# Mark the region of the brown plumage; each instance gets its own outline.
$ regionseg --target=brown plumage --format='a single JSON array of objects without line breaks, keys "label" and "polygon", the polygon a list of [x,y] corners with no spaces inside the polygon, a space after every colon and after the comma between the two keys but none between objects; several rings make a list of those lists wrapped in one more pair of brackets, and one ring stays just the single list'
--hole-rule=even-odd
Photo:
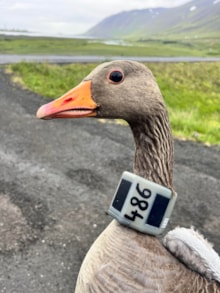
[{"label": "brown plumage", "polygon": [[[173,142],[166,108],[161,93],[151,72],[143,65],[136,62],[126,61],[115,61],[100,65],[86,77],[79,86],[66,94],[58,100],[40,108],[37,114],[39,118],[95,117],[106,118],[118,118],[125,119],[129,124],[133,133],[136,146],[134,165],[134,172],[137,174],[174,190],[173,183]],[[96,293],[119,292],[135,292],[152,293],[161,292],[165,293],[176,292],[182,293],[189,292],[193,293],[206,292],[220,292],[220,287],[219,283],[207,279],[189,269],[168,252],[157,238],[134,231],[119,224],[114,220],[96,240],[87,254],[81,267],[78,278],[75,292],[80,293],[92,292]],[[90,91],[89,101],[85,99]]]}]

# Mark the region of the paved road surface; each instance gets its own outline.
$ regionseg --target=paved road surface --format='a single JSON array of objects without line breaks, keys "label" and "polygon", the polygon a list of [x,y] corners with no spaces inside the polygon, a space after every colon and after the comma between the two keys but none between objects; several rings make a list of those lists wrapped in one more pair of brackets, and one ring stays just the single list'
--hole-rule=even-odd
[{"label": "paved road surface", "polygon": [[103,62],[107,60],[114,60],[118,59],[122,60],[124,59],[135,60],[141,62],[220,62],[220,57],[129,57],[117,56],[113,57],[99,56],[73,56],[51,55],[20,55],[4,54],[0,54],[0,64],[8,64],[15,63],[23,61],[32,62],[38,62],[59,63],[63,64],[68,63],[82,63]]},{"label": "paved road surface", "polygon": [[[44,98],[23,90],[12,84],[0,68],[0,107],[1,111],[0,120],[0,230],[0,293],[68,293],[73,292],[76,278],[82,260],[89,246],[111,219],[105,214],[121,173],[125,170],[132,170],[132,160],[134,152],[134,147],[132,137],[128,127],[112,124],[102,123],[95,119],[38,121],[35,117],[35,112],[40,105],[45,102]],[[179,198],[169,228],[178,225],[189,227],[193,225],[205,234],[215,245],[216,251],[220,251],[220,150],[191,142],[175,141],[175,148],[176,165],[175,170],[175,183]]]}]

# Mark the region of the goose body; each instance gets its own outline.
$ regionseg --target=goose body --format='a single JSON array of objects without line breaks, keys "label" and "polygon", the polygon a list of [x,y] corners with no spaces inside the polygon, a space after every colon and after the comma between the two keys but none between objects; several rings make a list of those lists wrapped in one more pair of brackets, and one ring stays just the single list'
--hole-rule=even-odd
[{"label": "goose body", "polygon": [[[119,118],[127,121],[133,133],[136,146],[134,165],[134,173],[169,188],[174,191],[173,182],[173,143],[167,111],[161,94],[157,84],[150,70],[145,66],[139,63],[130,61],[114,61],[99,65],[84,79],[80,85],[71,90],[59,99],[41,107],[38,111],[37,116],[44,119],[55,118],[77,118],[84,117]],[[188,268],[166,249],[156,237],[143,234],[123,226],[114,220],[96,240],[87,254],[80,269],[75,293],[100,292],[135,292],[152,293],[161,292],[165,293],[176,292],[189,292],[193,293],[206,292],[220,292],[220,278],[218,272],[219,282],[212,280],[212,274],[207,274],[208,278],[204,277],[203,271],[189,257],[183,261],[188,265],[191,261],[190,269],[196,268],[197,273]],[[175,241],[176,246],[167,238],[165,242],[167,247],[172,243],[172,254],[181,249],[182,241]],[[217,256],[216,266],[214,270],[220,271],[220,261]],[[205,244],[208,251],[212,250]],[[176,253],[177,257],[181,255]]]},{"label": "goose body", "polygon": [[126,292],[133,293],[137,292],[150,293],[162,292],[165,293],[176,292],[183,293],[187,292],[191,293],[204,292],[220,292],[220,287],[215,281],[210,281],[199,274],[190,270],[168,252],[157,238],[153,236],[147,236],[125,227],[113,220],[97,239],[92,246],[87,254],[81,267],[77,282],[76,293],[89,292],[107,292],[111,293],[118,292]]}]

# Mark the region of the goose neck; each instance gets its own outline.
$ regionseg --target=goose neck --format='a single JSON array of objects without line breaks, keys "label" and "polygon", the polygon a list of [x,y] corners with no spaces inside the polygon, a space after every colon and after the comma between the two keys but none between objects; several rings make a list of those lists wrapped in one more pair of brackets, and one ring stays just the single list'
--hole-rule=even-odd
[{"label": "goose neck", "polygon": [[173,190],[173,166],[174,162],[173,155],[173,140],[170,128],[168,117],[165,112],[164,117],[156,116],[148,118],[143,121],[137,122],[130,124],[133,133],[136,146],[134,166],[134,172],[138,175],[162,185],[167,187]]}]

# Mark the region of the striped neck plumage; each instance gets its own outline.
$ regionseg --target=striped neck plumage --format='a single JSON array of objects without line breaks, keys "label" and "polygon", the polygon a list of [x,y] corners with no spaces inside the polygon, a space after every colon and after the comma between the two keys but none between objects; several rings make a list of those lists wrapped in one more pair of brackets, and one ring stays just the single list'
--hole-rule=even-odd
[{"label": "striped neck plumage", "polygon": [[130,124],[134,137],[136,148],[134,166],[134,173],[140,176],[173,190],[173,166],[174,162],[173,145],[173,140],[172,136],[167,112],[164,107],[164,111],[160,111],[160,115],[156,116],[148,117],[141,121]]}]

